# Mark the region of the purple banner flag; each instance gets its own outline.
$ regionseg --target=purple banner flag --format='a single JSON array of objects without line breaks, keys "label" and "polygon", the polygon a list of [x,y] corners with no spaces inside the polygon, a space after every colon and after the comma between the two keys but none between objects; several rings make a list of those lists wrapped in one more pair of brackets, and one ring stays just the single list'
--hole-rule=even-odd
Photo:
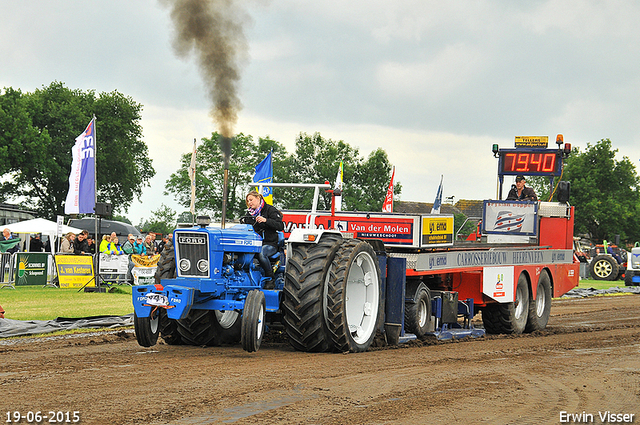
[{"label": "purple banner flag", "polygon": [[90,214],[94,213],[95,203],[95,127],[95,118],[93,118],[83,133],[76,138],[76,142],[72,149],[73,158],[69,180],[69,190],[65,204],[65,214]]}]

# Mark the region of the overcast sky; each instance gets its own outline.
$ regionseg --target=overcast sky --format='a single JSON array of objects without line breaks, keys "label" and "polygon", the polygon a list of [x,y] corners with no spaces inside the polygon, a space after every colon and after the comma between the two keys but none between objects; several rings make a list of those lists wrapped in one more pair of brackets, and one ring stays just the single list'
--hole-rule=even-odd
[{"label": "overcast sky", "polygon": [[[497,161],[490,152],[493,143],[512,148],[515,135],[548,135],[552,146],[557,133],[563,133],[565,141],[584,150],[588,144],[608,137],[620,154],[640,166],[640,3],[635,1],[506,1],[250,0],[239,2],[248,16],[244,29],[249,48],[242,70],[239,95],[243,105],[235,131],[259,137],[269,136],[293,151],[296,134],[320,132],[323,137],[347,142],[365,156],[378,147],[385,150],[396,167],[396,178],[403,186],[401,200],[433,203],[440,177],[444,174],[444,196],[457,200],[495,198]],[[180,155],[190,151],[194,138],[208,137],[217,129],[209,115],[210,104],[194,57],[178,57],[172,47],[173,31],[168,9],[156,0],[62,1],[0,0],[0,87],[14,87],[29,92],[58,80],[71,89],[122,92],[143,105],[143,136],[158,175],[130,207],[128,217],[136,225],[162,203],[182,212],[172,199],[162,195],[167,177],[178,168]]]}]

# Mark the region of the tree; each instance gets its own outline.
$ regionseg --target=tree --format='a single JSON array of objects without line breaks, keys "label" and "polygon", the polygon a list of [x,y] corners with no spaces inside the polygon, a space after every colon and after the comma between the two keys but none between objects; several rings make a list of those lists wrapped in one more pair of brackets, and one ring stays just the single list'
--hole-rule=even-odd
[{"label": "tree", "polygon": [[163,204],[161,204],[160,208],[152,212],[150,219],[145,221],[138,226],[143,233],[151,232],[158,233],[163,235],[171,233],[175,230],[177,213],[167,206]]},{"label": "tree", "polygon": [[42,217],[53,219],[64,212],[63,206],[68,190],[68,180],[72,159],[71,150],[77,137],[84,129],[95,114],[97,119],[96,126],[97,195],[98,201],[112,203],[114,211],[126,212],[130,203],[155,174],[146,144],[140,140],[141,136],[140,113],[142,106],[117,91],[96,95],[94,91],[70,90],[60,82],[53,82],[47,87],[25,94],[8,87],[0,97],[0,157],[2,164],[0,172],[6,181],[0,185],[0,197],[21,199]]},{"label": "tree", "polygon": [[[283,183],[321,183],[328,181],[334,185],[340,161],[344,160],[344,182],[343,209],[356,209],[364,211],[380,211],[389,182],[391,167],[386,154],[381,148],[371,153],[366,161],[360,156],[358,150],[342,141],[337,142],[324,138],[318,133],[311,135],[300,133],[297,139],[295,152],[289,155],[282,144],[267,137],[254,142],[252,137],[240,134],[233,139],[229,170],[229,188],[227,210],[227,218],[239,218],[246,213],[245,195],[253,186],[252,181],[256,165],[265,158],[268,152],[272,151],[274,182]],[[196,213],[207,213],[217,218],[221,216],[223,170],[218,133],[213,133],[211,139],[203,139],[197,150],[196,181]],[[165,194],[173,194],[180,204],[186,206],[190,205],[190,183],[187,170],[191,160],[191,153],[185,153],[182,158],[179,170],[172,174],[165,184]],[[274,188],[274,205],[281,209],[311,209],[313,191],[294,188]],[[331,200],[329,195],[322,191],[318,209],[329,209]],[[395,194],[400,195],[401,183],[395,183]]]},{"label": "tree", "polygon": [[[237,218],[243,215],[246,210],[246,205],[244,200],[254,173],[254,168],[266,155],[271,148],[276,152],[285,151],[284,147],[269,139],[260,139],[258,143],[254,142],[252,136],[246,136],[240,133],[232,140],[228,174],[228,186],[226,214],[226,219]],[[224,176],[224,168],[219,133],[213,133],[211,138],[201,138],[201,144],[197,147],[196,160],[196,193],[195,206],[196,214],[208,214],[217,219],[221,219]],[[191,152],[182,155],[180,168],[170,176],[165,185],[165,194],[172,194],[180,204],[186,207],[190,206],[190,182],[187,171],[191,161]]]},{"label": "tree", "polygon": [[640,239],[640,179],[636,173],[635,167],[626,156],[620,161],[614,159],[618,149],[613,149],[610,139],[602,139],[594,145],[588,143],[584,154],[575,147],[566,162],[563,178],[571,183],[571,196],[570,201],[575,207],[575,233],[588,233],[595,241],[613,240],[616,235],[620,235],[622,241],[635,241]]}]

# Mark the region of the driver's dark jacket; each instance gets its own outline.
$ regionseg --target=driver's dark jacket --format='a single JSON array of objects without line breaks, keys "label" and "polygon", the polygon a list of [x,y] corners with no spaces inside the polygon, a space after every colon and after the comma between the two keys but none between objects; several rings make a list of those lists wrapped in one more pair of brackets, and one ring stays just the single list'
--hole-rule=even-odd
[{"label": "driver's dark jacket", "polygon": [[263,245],[270,245],[278,248],[278,236],[277,231],[284,231],[284,226],[282,213],[276,208],[269,204],[265,203],[259,215],[264,217],[268,220],[263,223],[259,223],[255,222],[253,225],[254,230],[263,238]]}]

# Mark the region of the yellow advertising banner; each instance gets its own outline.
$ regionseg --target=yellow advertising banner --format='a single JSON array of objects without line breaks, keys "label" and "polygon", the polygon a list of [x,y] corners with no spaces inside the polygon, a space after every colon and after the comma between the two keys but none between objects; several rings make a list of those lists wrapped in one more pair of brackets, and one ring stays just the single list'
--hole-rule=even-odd
[{"label": "yellow advertising banner", "polygon": [[[56,255],[55,258],[60,288],[81,288],[86,285],[89,287],[95,287],[93,260],[93,256],[87,255]],[[86,284],[91,281],[92,283]]]},{"label": "yellow advertising banner", "polygon": [[549,147],[548,146],[548,136],[515,136],[515,147],[545,148]]},{"label": "yellow advertising banner", "polygon": [[445,244],[449,245],[453,243],[454,224],[454,220],[453,216],[438,215],[422,216],[422,246],[436,246]]},{"label": "yellow advertising banner", "polygon": [[153,267],[157,266],[157,264],[160,258],[160,254],[156,254],[152,256],[133,254],[135,255],[131,255],[131,259],[135,266],[142,267]]}]

